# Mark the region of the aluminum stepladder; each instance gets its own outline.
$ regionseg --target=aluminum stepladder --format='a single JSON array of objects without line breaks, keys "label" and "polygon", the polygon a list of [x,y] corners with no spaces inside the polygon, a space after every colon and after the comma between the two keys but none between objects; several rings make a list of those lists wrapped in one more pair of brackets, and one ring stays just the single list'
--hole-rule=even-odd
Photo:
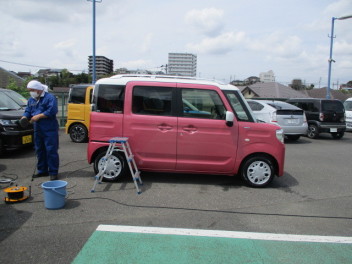
[{"label": "aluminum stepladder", "polygon": [[103,158],[104,164],[103,169],[99,170],[98,174],[95,176],[95,180],[93,188],[92,187],[91,192],[95,191],[96,184],[102,182],[103,176],[107,168],[109,158],[112,156],[113,152],[118,151],[123,152],[125,156],[128,165],[132,176],[133,181],[137,190],[137,194],[141,194],[141,191],[138,184],[143,185],[140,175],[140,171],[138,169],[136,164],[130,147],[128,141],[128,137],[114,137],[109,140],[109,146],[105,156]]}]

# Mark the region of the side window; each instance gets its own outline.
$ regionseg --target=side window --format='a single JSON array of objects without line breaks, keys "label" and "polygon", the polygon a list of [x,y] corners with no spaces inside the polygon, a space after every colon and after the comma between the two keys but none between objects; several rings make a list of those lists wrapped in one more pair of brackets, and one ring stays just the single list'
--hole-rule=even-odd
[{"label": "side window", "polygon": [[253,111],[260,111],[265,107],[261,104],[253,101],[248,101],[249,106],[250,106]]},{"label": "side window", "polygon": [[84,104],[85,102],[85,95],[86,89],[82,88],[71,88],[70,94],[69,98],[68,103],[80,104]]},{"label": "side window", "polygon": [[225,119],[226,109],[224,105],[216,91],[212,90],[194,89],[181,89],[182,102],[183,108],[182,113],[184,117],[202,118],[213,119]]},{"label": "side window", "polygon": [[317,112],[319,111],[317,107],[314,102],[311,102],[307,103],[307,110],[311,112]]},{"label": "side window", "polygon": [[313,106],[313,110],[311,111],[315,112],[319,112],[320,110],[319,111],[320,107],[320,102],[316,101],[318,102],[314,102]]},{"label": "side window", "polygon": [[123,112],[124,100],[124,96],[125,86],[121,85],[102,85],[104,84],[97,86],[97,95],[94,96],[97,97],[93,99],[96,104],[96,111],[100,112],[113,113],[121,113]]},{"label": "side window", "polygon": [[170,116],[171,114],[172,91],[172,87],[159,87],[139,86],[135,86],[133,89],[132,108],[132,112],[136,114],[155,115],[166,116]]}]

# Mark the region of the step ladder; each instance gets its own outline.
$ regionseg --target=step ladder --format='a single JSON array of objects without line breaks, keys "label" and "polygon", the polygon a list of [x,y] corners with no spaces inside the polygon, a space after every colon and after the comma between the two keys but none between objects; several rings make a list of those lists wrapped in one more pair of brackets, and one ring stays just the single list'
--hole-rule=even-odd
[{"label": "step ladder", "polygon": [[104,166],[100,169],[98,173],[95,177],[95,180],[93,188],[92,187],[91,192],[95,192],[95,188],[97,184],[102,182],[103,176],[107,168],[108,163],[107,162],[112,155],[114,151],[119,151],[124,153],[125,157],[131,173],[133,181],[137,190],[137,194],[141,194],[141,189],[140,191],[139,185],[143,185],[140,175],[140,171],[138,169],[136,164],[130,147],[128,141],[128,137],[114,137],[109,140],[109,146],[105,156],[101,159],[104,161]]}]

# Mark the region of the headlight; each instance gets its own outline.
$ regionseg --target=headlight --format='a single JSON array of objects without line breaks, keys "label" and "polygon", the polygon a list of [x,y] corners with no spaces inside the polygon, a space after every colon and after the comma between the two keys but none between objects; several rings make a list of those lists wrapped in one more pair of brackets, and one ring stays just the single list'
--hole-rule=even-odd
[{"label": "headlight", "polygon": [[277,139],[283,143],[284,143],[284,133],[282,129],[278,129],[277,131],[276,129],[276,135]]},{"label": "headlight", "polygon": [[0,119],[0,124],[3,125],[9,125],[16,124],[16,121],[18,120],[12,120]]}]

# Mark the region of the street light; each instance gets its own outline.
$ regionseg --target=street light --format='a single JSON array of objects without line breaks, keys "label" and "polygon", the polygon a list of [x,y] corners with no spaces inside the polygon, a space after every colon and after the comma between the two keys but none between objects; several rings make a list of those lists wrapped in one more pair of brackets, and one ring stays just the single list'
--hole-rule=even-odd
[{"label": "street light", "polygon": [[93,5],[93,51],[92,58],[93,60],[92,83],[95,84],[96,78],[96,67],[95,44],[95,10],[96,2],[100,3],[103,0],[88,0],[86,1],[91,1]]},{"label": "street light", "polygon": [[331,33],[330,38],[330,56],[328,62],[329,62],[328,77],[328,82],[326,94],[326,99],[330,99],[330,91],[331,73],[331,63],[336,61],[332,59],[333,42],[334,36],[334,24],[335,20],[343,20],[347,19],[352,18],[352,15],[348,15],[350,16],[346,16],[335,18],[337,17],[332,17]]}]

